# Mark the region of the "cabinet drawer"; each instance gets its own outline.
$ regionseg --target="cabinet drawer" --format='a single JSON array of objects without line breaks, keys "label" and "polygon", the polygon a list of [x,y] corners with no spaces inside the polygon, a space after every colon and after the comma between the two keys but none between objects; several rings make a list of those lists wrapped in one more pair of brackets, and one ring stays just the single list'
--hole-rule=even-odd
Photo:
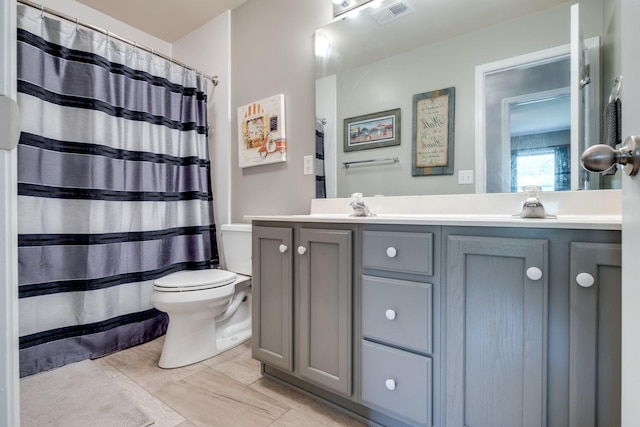
[{"label": "cabinet drawer", "polygon": [[424,275],[433,275],[433,233],[406,232],[375,231],[363,231],[363,267],[367,268]]},{"label": "cabinet drawer", "polygon": [[369,342],[362,340],[362,400],[366,403],[383,411],[418,425],[431,425],[432,409],[432,362],[431,358]]},{"label": "cabinet drawer", "polygon": [[362,283],[362,336],[425,353],[432,354],[432,296],[433,288],[431,284],[374,277],[364,275]]}]

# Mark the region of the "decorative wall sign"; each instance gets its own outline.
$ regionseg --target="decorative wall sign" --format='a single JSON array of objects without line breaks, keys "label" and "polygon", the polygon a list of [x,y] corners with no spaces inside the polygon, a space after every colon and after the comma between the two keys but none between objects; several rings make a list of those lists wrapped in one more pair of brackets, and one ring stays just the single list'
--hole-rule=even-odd
[{"label": "decorative wall sign", "polygon": [[449,175],[454,173],[453,165],[455,94],[455,87],[449,88],[413,95],[413,127],[412,176]]},{"label": "decorative wall sign", "polygon": [[356,117],[348,118],[344,120],[344,152],[390,146],[399,145],[401,141],[401,111],[400,108]]},{"label": "decorative wall sign", "polygon": [[280,94],[238,108],[238,140],[239,164],[241,168],[286,161],[285,114],[284,95]]}]

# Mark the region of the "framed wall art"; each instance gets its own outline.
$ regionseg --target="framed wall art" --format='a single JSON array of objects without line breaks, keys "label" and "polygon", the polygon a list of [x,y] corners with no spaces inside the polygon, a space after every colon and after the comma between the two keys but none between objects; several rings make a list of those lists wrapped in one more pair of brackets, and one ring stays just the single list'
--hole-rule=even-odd
[{"label": "framed wall art", "polygon": [[239,167],[242,168],[286,161],[285,112],[284,95],[280,94],[238,108],[237,112],[238,120],[238,137]]},{"label": "framed wall art", "polygon": [[412,176],[450,175],[454,173],[453,162],[454,135],[455,87],[448,88],[413,95],[413,135],[412,158]]},{"label": "framed wall art", "polygon": [[355,117],[348,118],[344,120],[344,152],[391,146],[400,144],[401,140],[401,110],[399,108]]}]

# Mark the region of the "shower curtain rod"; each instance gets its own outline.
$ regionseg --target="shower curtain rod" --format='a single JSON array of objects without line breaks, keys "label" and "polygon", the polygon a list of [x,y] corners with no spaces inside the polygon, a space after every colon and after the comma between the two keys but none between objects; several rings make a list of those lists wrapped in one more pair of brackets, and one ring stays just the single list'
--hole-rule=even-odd
[{"label": "shower curtain rod", "polygon": [[79,20],[47,7],[42,4],[35,3],[28,0],[17,0],[18,2],[31,7],[35,9],[40,10],[43,14],[46,13],[87,28],[96,31],[140,49],[162,58],[187,69],[196,72],[212,82],[215,87],[218,83],[218,76],[210,76],[196,69],[159,52],[129,40],[103,29]]}]

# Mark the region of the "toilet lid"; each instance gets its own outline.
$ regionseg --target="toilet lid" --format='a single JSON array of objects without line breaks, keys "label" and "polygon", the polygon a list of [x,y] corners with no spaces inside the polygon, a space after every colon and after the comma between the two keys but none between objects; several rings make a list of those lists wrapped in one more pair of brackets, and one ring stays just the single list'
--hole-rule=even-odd
[{"label": "toilet lid", "polygon": [[206,269],[202,270],[187,270],[176,272],[160,278],[154,281],[154,287],[159,290],[166,291],[199,290],[209,289],[226,285],[234,282],[237,277],[236,273],[224,270],[216,269]]}]

